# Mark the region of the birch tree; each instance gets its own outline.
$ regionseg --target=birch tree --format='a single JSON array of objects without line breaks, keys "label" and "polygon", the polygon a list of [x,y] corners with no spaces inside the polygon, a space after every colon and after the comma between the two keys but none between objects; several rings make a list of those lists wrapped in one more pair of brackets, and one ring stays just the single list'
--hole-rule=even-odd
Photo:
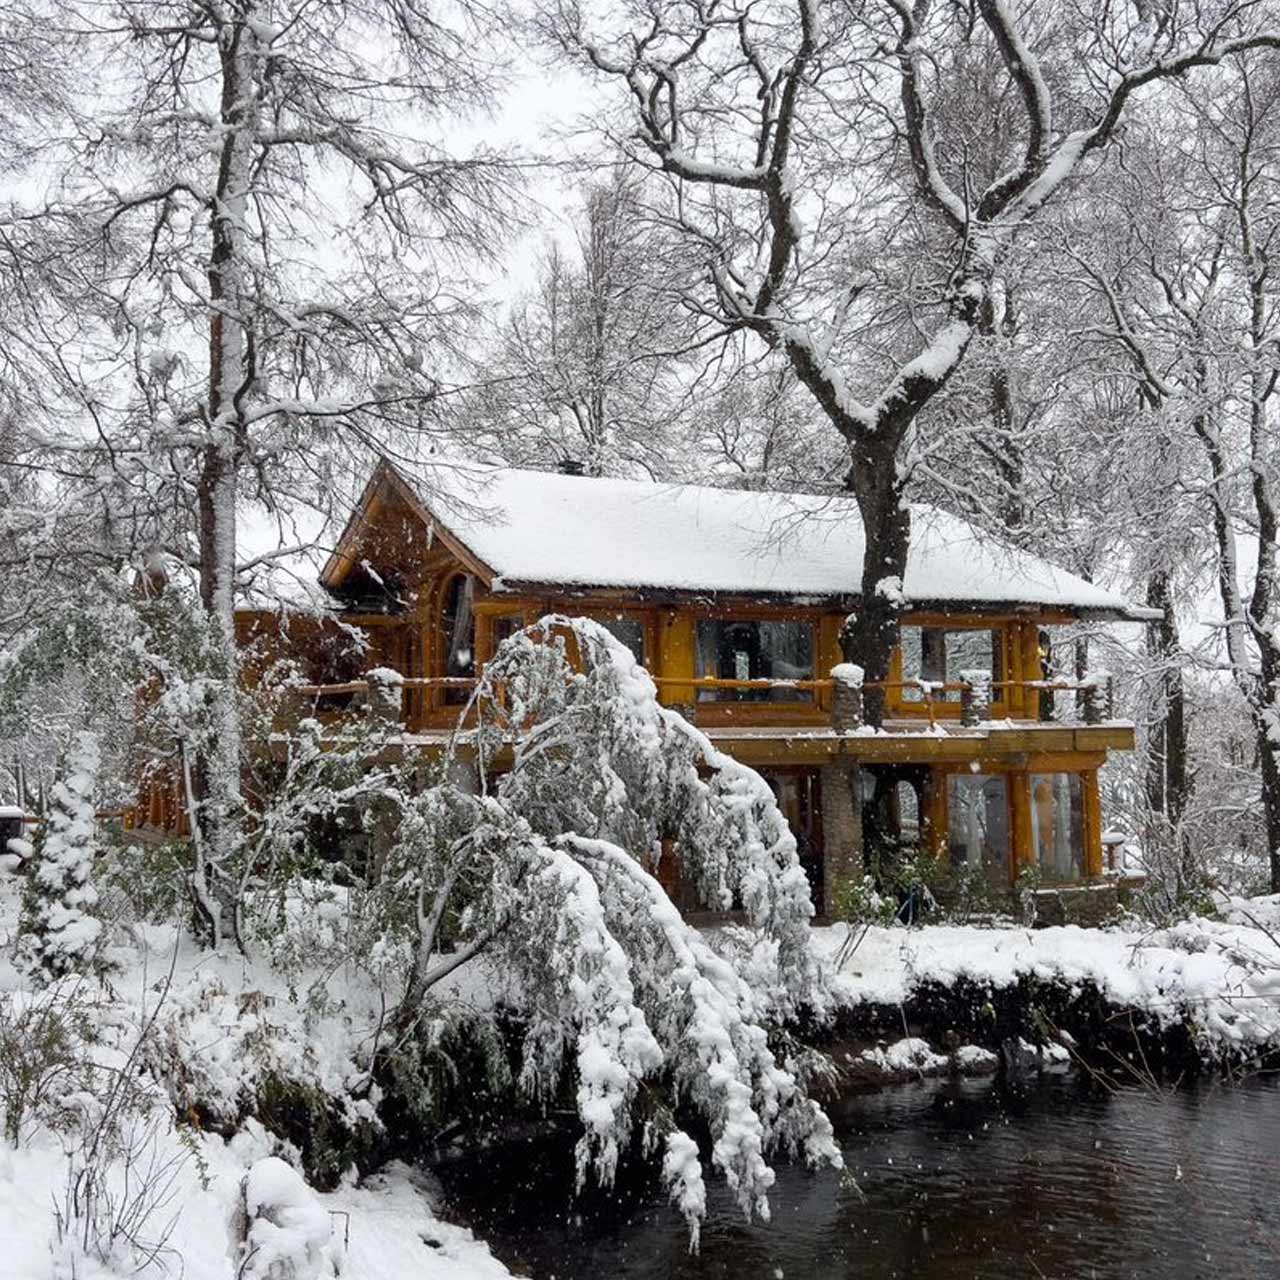
[{"label": "birch tree", "polygon": [[24,211],[28,221],[73,216],[84,235],[64,237],[57,253],[78,263],[103,325],[64,357],[81,412],[74,432],[41,439],[43,462],[80,478],[106,472],[127,500],[133,554],[167,553],[196,572],[200,596],[221,653],[220,678],[208,685],[216,728],[191,774],[199,859],[192,886],[205,933],[215,944],[223,937],[229,868],[242,846],[235,614],[238,510],[250,497],[271,507],[301,489],[336,488],[330,457],[338,444],[359,450],[432,427],[431,407],[439,395],[467,307],[448,272],[451,261],[484,259],[505,203],[511,168],[484,151],[458,157],[445,144],[445,120],[485,106],[496,68],[483,58],[477,9],[455,7],[452,27],[414,0],[313,5],[286,0],[172,0],[102,6],[69,2],[58,7],[59,54],[80,67],[85,91],[66,111],[56,193]]},{"label": "birch tree", "polygon": [[[1235,3],[1180,7],[1087,5],[1065,13],[1042,6],[979,0],[966,7],[891,0],[851,10],[810,0],[768,5],[700,0],[652,6],[632,20],[596,18],[575,3],[564,3],[546,18],[546,28],[564,51],[619,87],[630,105],[610,138],[669,184],[674,219],[702,252],[707,277],[699,299],[728,332],[747,331],[789,364],[848,448],[848,479],[866,527],[860,607],[846,628],[846,653],[874,683],[888,677],[910,536],[903,451],[918,417],[949,383],[991,315],[993,283],[1024,232],[1066,187],[1088,179],[1135,99],[1154,86],[1245,49],[1280,46],[1280,32],[1263,29],[1257,5]],[[977,175],[947,96],[967,48],[978,42],[995,51],[1007,93],[1001,98],[1004,145],[994,174]],[[873,722],[883,714],[883,698],[872,695],[866,711]]]}]

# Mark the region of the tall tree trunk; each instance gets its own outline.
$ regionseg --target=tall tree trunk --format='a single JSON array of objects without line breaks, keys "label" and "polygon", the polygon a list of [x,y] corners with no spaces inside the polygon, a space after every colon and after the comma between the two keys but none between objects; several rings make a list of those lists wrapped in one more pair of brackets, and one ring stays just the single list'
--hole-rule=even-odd
[{"label": "tall tree trunk", "polygon": [[998,316],[994,290],[984,299],[980,310],[979,335],[990,343],[989,350],[992,362],[986,376],[990,437],[986,452],[995,465],[1000,485],[1000,507],[1003,524],[1011,532],[1023,529],[1026,520],[1024,462],[1021,451],[1014,439],[1014,400],[1012,379],[1007,358],[1009,344],[1017,330],[1012,297],[1006,285],[1003,312]]},{"label": "tall tree trunk", "polygon": [[192,887],[198,929],[214,947],[228,936],[243,947],[233,867],[242,839],[243,809],[237,649],[235,629],[235,585],[238,472],[246,443],[242,401],[253,381],[253,357],[248,318],[250,299],[243,244],[255,140],[259,49],[250,3],[237,23],[223,28],[221,44],[223,140],[211,213],[210,298],[210,372],[208,414],[209,441],[202,453],[197,490],[201,598],[213,631],[218,670],[211,684],[212,732],[196,763],[194,780],[198,806],[194,818],[200,829]]},{"label": "tall tree trunk", "polygon": [[1166,568],[1152,571],[1148,581],[1146,599],[1148,606],[1161,610],[1161,619],[1148,624],[1148,651],[1159,673],[1159,709],[1151,730],[1147,771],[1147,795],[1152,810],[1164,815],[1173,829],[1178,828],[1188,800],[1187,741],[1184,689],[1180,658],[1181,649],[1171,592],[1170,574]]},{"label": "tall tree trunk", "polygon": [[[864,541],[861,600],[858,609],[847,619],[841,634],[843,658],[864,669],[864,715],[866,724],[878,726],[883,723],[886,701],[885,690],[877,686],[890,679],[893,652],[898,640],[899,621],[904,602],[903,589],[911,531],[909,508],[903,503],[895,466],[896,442],[889,432],[881,445],[863,448],[865,465],[851,469],[847,482],[854,491],[863,525]],[[884,450],[885,457],[874,456],[877,448]]]}]

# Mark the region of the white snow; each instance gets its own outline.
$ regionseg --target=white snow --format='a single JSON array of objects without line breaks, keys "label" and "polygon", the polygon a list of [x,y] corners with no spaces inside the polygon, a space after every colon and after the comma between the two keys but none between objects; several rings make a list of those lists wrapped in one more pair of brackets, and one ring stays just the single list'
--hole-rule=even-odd
[{"label": "white snow", "polygon": [[[1161,1026],[1171,1026],[1191,1014],[1196,1037],[1206,1055],[1250,1054],[1280,1041],[1280,897],[1231,901],[1224,921],[1196,919],[1162,930],[1121,927],[1099,929],[1065,926],[1035,930],[938,925],[918,929],[871,927],[850,962],[833,982],[837,999],[848,1004],[903,1004],[917,985],[926,980],[948,985],[963,978],[998,990],[1012,986],[1024,975],[1076,985],[1094,983],[1112,1003],[1147,1013]],[[820,950],[832,957],[846,938],[844,924],[813,930]]]},{"label": "white snow", "polygon": [[[395,1164],[362,1183],[349,1182],[330,1194],[317,1194],[301,1187],[310,1200],[306,1216],[317,1254],[339,1259],[343,1280],[508,1280],[510,1273],[468,1229],[443,1222],[433,1211],[424,1178],[406,1166]],[[231,1280],[236,1274],[229,1224],[244,1175],[268,1159],[273,1143],[252,1121],[231,1141],[192,1130],[185,1145],[171,1126],[161,1131],[154,1150],[158,1159],[184,1160],[174,1189],[176,1194],[159,1221],[179,1212],[168,1242],[168,1274],[191,1280]],[[7,1280],[49,1280],[74,1274],[78,1280],[122,1280],[136,1272],[126,1261],[108,1266],[95,1259],[76,1258],[75,1271],[54,1269],[63,1259],[54,1241],[52,1196],[62,1197],[68,1159],[57,1141],[47,1137],[15,1149],[0,1143],[0,1234],[5,1256],[0,1271]],[[141,1274],[167,1274],[159,1269]]]},{"label": "white snow", "polygon": [[[859,594],[864,543],[859,513],[852,497],[748,492],[498,468],[440,469],[422,498],[437,519],[492,571],[497,589],[517,589],[524,583],[760,593],[826,598]],[[930,507],[912,507],[913,538],[902,592],[914,604],[960,600],[1055,605],[1117,618],[1146,616],[1119,596],[1031,555],[1004,545],[960,519]]]},{"label": "white snow", "polygon": [[865,672],[862,667],[854,663],[842,662],[832,667],[830,673],[832,679],[844,685],[854,688],[860,688],[864,681]]},{"label": "white snow", "polygon": [[[223,1118],[236,1116],[260,1071],[316,1081],[339,1098],[358,1076],[352,1055],[378,1019],[378,999],[367,983],[350,983],[342,970],[327,975],[329,1010],[289,1000],[288,981],[268,966],[203,952],[188,944],[177,954],[172,988],[160,1007],[155,1035],[171,1063],[172,1078],[150,1085],[153,1106],[138,1126],[155,1125],[139,1163],[128,1174],[120,1160],[108,1165],[107,1175],[117,1194],[148,1165],[177,1169],[172,1196],[140,1234],[153,1239],[174,1218],[164,1259],[169,1274],[197,1280],[274,1275],[261,1264],[239,1273],[231,1225],[245,1176],[252,1204],[267,1209],[275,1228],[258,1230],[259,1264],[269,1257],[300,1259],[299,1280],[338,1275],[347,1280],[498,1280],[510,1274],[467,1229],[442,1222],[433,1211],[430,1181],[419,1171],[396,1163],[361,1183],[351,1174],[331,1193],[317,1194],[284,1162],[293,1156],[250,1118],[229,1141],[191,1125],[175,1127],[185,1089],[194,1086]],[[62,1202],[71,1162],[78,1158],[75,1138],[30,1121],[16,1149],[0,1137],[0,1276],[5,1280],[118,1280],[136,1274],[136,1263],[121,1253],[108,1264],[56,1240],[54,1205]],[[118,968],[107,991],[99,992],[73,978],[37,996],[11,962],[21,884],[0,878],[0,1013],[26,1008],[34,1001],[69,997],[94,1024],[93,1058],[112,1070],[122,1066],[144,1018],[155,1008],[157,987],[169,968],[174,930],[170,925],[138,925],[135,946],[114,948]],[[480,965],[456,990],[459,1000],[488,986]],[[308,916],[313,944],[323,944],[323,911]],[[329,928],[345,929],[340,900]]]}]

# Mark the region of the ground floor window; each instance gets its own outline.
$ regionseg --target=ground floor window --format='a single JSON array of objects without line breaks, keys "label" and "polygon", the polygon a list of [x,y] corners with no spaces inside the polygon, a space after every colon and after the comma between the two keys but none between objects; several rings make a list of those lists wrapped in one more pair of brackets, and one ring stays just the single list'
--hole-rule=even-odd
[{"label": "ground floor window", "polygon": [[947,846],[952,866],[980,868],[992,884],[1004,888],[1011,883],[1012,830],[1008,779],[1004,774],[966,773],[949,774],[947,788]]},{"label": "ground floor window", "polygon": [[[696,623],[696,676],[733,680],[808,680],[813,678],[813,626],[805,622],[744,619],[702,619]],[[780,687],[753,689],[699,689],[699,701],[758,701],[781,702],[811,701],[812,691]]]},{"label": "ground floor window", "polygon": [[823,881],[823,847],[821,821],[820,775],[816,769],[764,769],[762,775],[772,791],[796,841],[799,858],[808,878],[815,901],[820,901]]},{"label": "ground floor window", "polygon": [[1031,774],[1031,824],[1034,864],[1044,881],[1077,881],[1084,877],[1084,794],[1081,775],[1075,773],[1056,772]]}]

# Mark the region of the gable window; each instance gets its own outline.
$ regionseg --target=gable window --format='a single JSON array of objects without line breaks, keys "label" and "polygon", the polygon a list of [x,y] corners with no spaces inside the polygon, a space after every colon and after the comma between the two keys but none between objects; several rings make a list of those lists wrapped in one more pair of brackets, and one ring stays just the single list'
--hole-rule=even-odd
[{"label": "gable window", "polygon": [[[444,649],[444,675],[453,678],[472,678],[475,674],[475,645],[474,578],[470,575],[459,574],[450,579],[444,591],[441,624]],[[465,703],[471,694],[465,687],[446,687],[444,691],[444,703],[454,705]]]},{"label": "gable window", "polygon": [[[903,625],[900,630],[900,646],[902,662],[902,680],[941,684],[958,681],[964,671],[989,671],[995,684],[1003,680],[1003,635],[1000,629],[919,627]],[[918,704],[924,701],[922,689],[908,687],[901,690],[901,701],[906,704]],[[961,699],[960,690],[945,693],[945,701],[959,703]],[[1003,701],[1004,689],[997,687],[992,690],[993,701]]]},{"label": "gable window", "polygon": [[[696,676],[731,680],[769,679],[779,681],[810,680],[813,675],[813,628],[808,622],[744,619],[700,619],[696,625]],[[812,701],[812,691],[783,687],[749,689],[699,689],[699,701],[742,701],[785,702]]]}]

